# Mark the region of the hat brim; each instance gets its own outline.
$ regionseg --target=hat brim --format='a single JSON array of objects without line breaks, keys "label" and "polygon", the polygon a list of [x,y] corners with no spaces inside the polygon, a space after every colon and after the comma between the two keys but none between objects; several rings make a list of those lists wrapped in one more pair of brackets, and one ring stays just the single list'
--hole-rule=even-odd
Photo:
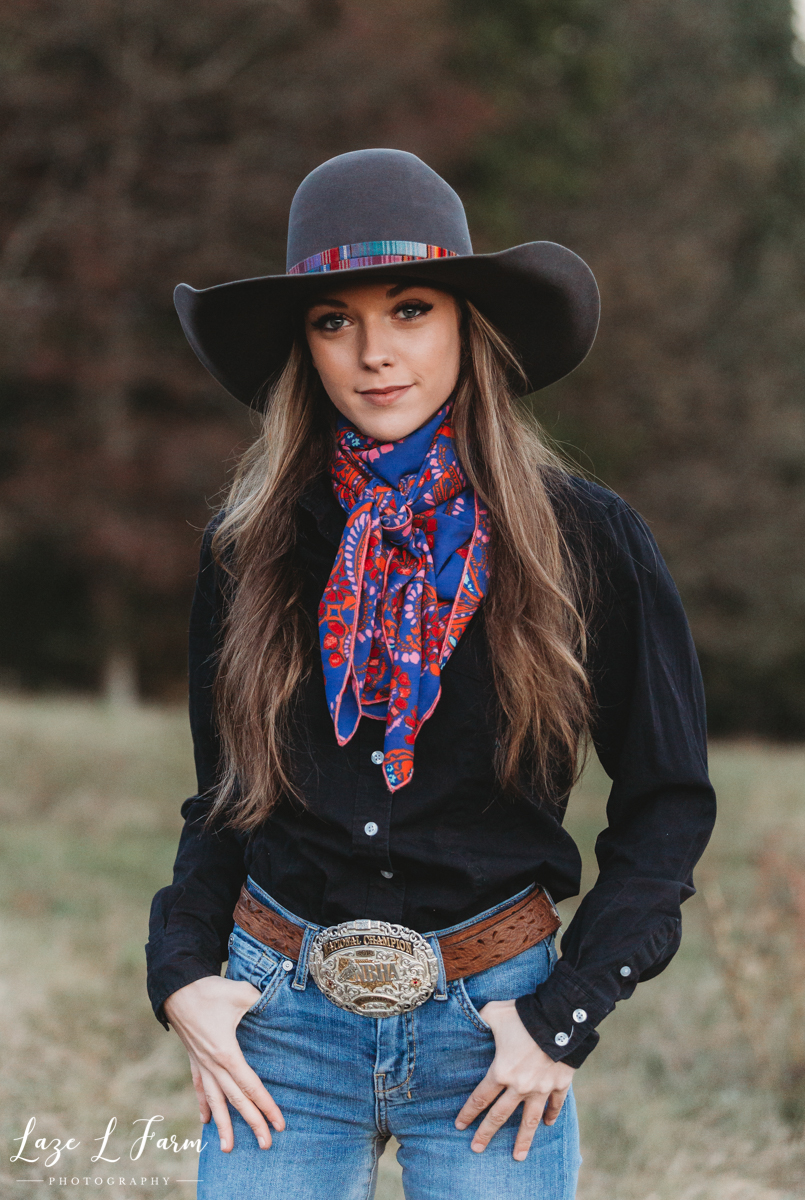
[{"label": "hat brim", "polygon": [[262,407],[265,382],[283,368],[293,341],[300,307],[312,291],[382,274],[410,276],[413,281],[445,286],[464,295],[509,339],[520,357],[528,382],[518,389],[520,395],[539,390],[564,377],[582,363],[593,343],[599,322],[600,300],[595,278],[586,263],[568,248],[545,240],[523,244],[500,252],[419,260],[357,268],[328,273],[264,276],[225,283],[198,290],[182,282],[174,289],[174,301],[185,335],[201,363],[229,393],[248,406]]}]

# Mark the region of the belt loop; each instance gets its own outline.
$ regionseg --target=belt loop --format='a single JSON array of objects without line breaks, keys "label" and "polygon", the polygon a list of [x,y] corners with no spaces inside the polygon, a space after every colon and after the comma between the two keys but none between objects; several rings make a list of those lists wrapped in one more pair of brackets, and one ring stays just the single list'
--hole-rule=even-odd
[{"label": "belt loop", "polygon": [[310,946],[313,939],[318,931],[318,927],[307,923],[295,974],[291,986],[298,990],[305,990],[308,977],[308,961]]},{"label": "belt loop", "polygon": [[437,960],[438,966],[438,973],[437,980],[434,991],[431,998],[438,1001],[445,1001],[449,999],[446,989],[447,985],[445,968],[438,937],[432,936],[426,939],[433,950]]}]

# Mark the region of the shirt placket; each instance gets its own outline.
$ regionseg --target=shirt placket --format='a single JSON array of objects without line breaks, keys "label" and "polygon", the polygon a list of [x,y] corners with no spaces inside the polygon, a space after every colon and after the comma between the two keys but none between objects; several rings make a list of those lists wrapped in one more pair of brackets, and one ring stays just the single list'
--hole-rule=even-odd
[{"label": "shirt placket", "polygon": [[352,855],[363,860],[369,876],[366,917],[396,922],[401,920],[404,900],[405,886],[401,873],[395,870],[392,862],[391,827],[394,797],[386,785],[383,773],[385,722],[363,717],[354,736],[358,742],[359,774],[355,800],[352,833]]}]

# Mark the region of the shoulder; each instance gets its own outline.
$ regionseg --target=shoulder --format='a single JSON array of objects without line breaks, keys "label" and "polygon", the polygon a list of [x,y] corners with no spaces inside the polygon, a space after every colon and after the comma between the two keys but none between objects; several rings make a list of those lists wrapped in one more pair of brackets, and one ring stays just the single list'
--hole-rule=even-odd
[{"label": "shoulder", "polygon": [[224,571],[217,557],[214,553],[212,543],[214,535],[226,515],[225,510],[221,510],[210,518],[202,533],[199,555],[199,562],[196,589],[198,597],[205,599],[209,605],[216,608],[220,606]]},{"label": "shoulder", "polygon": [[[220,553],[213,553],[213,538],[226,516],[226,509],[221,509],[210,518],[202,533],[201,550],[201,562],[202,566],[212,565],[221,568]],[[228,545],[224,548],[223,555],[224,561],[228,561],[232,551],[232,546]]]},{"label": "shoulder", "polygon": [[202,544],[210,544],[214,534],[219,527],[226,515],[226,509],[221,509],[211,517],[204,529],[202,537]]},{"label": "shoulder", "polygon": [[653,538],[645,520],[628,502],[608,487],[571,474],[552,478],[548,484],[548,491],[561,526],[566,534],[580,533],[602,549],[608,543],[624,548],[636,536],[640,539]]},{"label": "shoulder", "polygon": [[549,494],[561,520],[574,520],[589,526],[605,521],[612,509],[626,502],[613,491],[602,485],[572,474],[563,474],[550,477],[548,481]]},{"label": "shoulder", "polygon": [[622,497],[609,488],[574,475],[567,475],[551,487],[551,493],[562,528],[572,548],[584,554],[598,576],[622,593],[648,589],[653,594],[657,588],[675,590],[669,572],[653,534],[646,520]]}]

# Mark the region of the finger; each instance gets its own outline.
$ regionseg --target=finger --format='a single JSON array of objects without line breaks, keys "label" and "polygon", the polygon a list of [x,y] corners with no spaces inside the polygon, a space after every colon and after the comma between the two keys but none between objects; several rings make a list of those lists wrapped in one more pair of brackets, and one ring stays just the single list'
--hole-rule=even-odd
[{"label": "finger", "polygon": [[264,1114],[276,1130],[280,1131],[285,1128],[285,1121],[280,1109],[257,1074],[249,1065],[244,1058],[241,1063],[230,1069],[229,1073],[234,1084],[239,1090],[243,1097],[251,1103],[254,1108]]},{"label": "finger", "polygon": [[230,1151],[234,1144],[234,1138],[229,1111],[223,1091],[214,1076],[209,1072],[202,1071],[202,1075],[206,1099],[208,1104],[218,1132],[221,1151]]},{"label": "finger", "polygon": [[214,1057],[203,1065],[212,1072],[222,1090],[253,1129],[257,1138],[268,1135],[268,1128],[263,1117],[264,1113],[276,1130],[285,1129],[284,1116],[257,1074],[246,1060],[238,1043],[233,1038],[232,1045],[224,1049],[217,1048]]},{"label": "finger", "polygon": [[546,1125],[553,1125],[558,1117],[561,1111],[569,1089],[555,1091],[551,1093],[544,1115],[543,1120]]},{"label": "finger", "polygon": [[[236,1109],[251,1129],[260,1147],[266,1149],[270,1147],[272,1143],[271,1133],[262,1111],[241,1089],[230,1074],[223,1072],[216,1078],[219,1086],[232,1107]],[[282,1121],[281,1115],[274,1104],[273,1100],[269,1095],[269,1100]]]},{"label": "finger", "polygon": [[517,1107],[524,1099],[523,1095],[511,1089],[507,1089],[485,1116],[474,1136],[471,1145],[473,1151],[482,1152],[491,1139],[506,1122]]},{"label": "finger", "polygon": [[285,1128],[284,1116],[257,1074],[247,1062],[238,1045],[234,1051],[220,1056],[214,1065],[217,1080],[233,1107],[235,1107],[252,1130],[260,1146],[267,1149],[273,1140],[265,1118],[266,1116],[277,1131]]},{"label": "finger", "polygon": [[467,1099],[455,1120],[455,1124],[458,1129],[464,1129],[476,1119],[480,1113],[488,1107],[504,1089],[502,1085],[495,1082],[488,1073]]},{"label": "finger", "polygon": [[194,1088],[196,1092],[199,1105],[200,1116],[202,1123],[207,1124],[211,1118],[211,1110],[204,1091],[204,1086],[200,1070],[197,1064],[191,1058],[191,1075]]},{"label": "finger", "polygon": [[543,1116],[544,1096],[535,1097],[531,1096],[525,1103],[521,1120],[513,1151],[513,1157],[520,1162],[525,1159],[530,1148],[536,1131]]}]

